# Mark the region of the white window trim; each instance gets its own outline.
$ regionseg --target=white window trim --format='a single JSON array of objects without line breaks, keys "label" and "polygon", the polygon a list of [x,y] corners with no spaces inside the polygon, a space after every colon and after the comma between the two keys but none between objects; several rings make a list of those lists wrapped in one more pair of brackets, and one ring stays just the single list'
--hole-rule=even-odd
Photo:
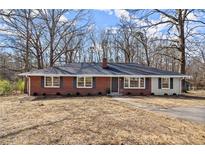
[{"label": "white window trim", "polygon": [[[170,78],[168,77],[165,77],[161,78],[161,89],[170,89]],[[168,79],[168,88],[163,88],[163,84],[162,79]]]},{"label": "white window trim", "polygon": [[[91,77],[91,82],[91,86],[87,87],[85,83],[87,82],[85,82],[86,78],[86,77],[90,77],[91,76],[82,76],[80,77],[81,76],[77,77],[77,80],[76,85],[77,83],[76,87],[79,88],[93,88],[93,77]],[[84,86],[78,86],[78,79],[83,77],[84,79]]]},{"label": "white window trim", "polygon": [[[60,76],[59,77],[57,76],[44,76],[44,87],[47,88],[60,88],[60,84],[59,82],[59,86],[53,86],[53,78],[56,77],[58,77],[60,82]],[[52,85],[50,86],[46,86],[46,77],[51,77],[51,83]]]},{"label": "white window trim", "polygon": [[[145,89],[145,81],[146,83],[145,77],[135,77],[138,78],[138,87],[130,87],[130,77],[124,77],[124,89]],[[140,78],[144,78],[144,87],[140,87]],[[128,78],[128,87],[125,87],[125,78]],[[132,77],[131,76],[131,78],[132,78]]]}]

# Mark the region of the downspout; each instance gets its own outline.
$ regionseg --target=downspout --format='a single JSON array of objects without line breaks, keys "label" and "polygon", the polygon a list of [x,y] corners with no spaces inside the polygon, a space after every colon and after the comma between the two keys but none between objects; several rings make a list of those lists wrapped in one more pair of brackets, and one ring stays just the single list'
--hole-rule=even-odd
[{"label": "downspout", "polygon": [[120,93],[120,78],[118,76],[118,96]]},{"label": "downspout", "polygon": [[112,92],[112,77],[110,77],[110,95]]},{"label": "downspout", "polygon": [[30,77],[28,77],[28,94],[30,97],[30,89],[31,85],[30,87],[31,82],[30,81]]}]

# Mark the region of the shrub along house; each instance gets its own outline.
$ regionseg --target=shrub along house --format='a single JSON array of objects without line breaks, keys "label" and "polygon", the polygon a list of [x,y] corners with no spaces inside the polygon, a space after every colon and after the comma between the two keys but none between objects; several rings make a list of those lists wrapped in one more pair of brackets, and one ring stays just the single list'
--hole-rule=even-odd
[{"label": "shrub along house", "polygon": [[132,95],[152,95],[150,94],[159,95],[170,95],[181,94],[181,83],[182,79],[188,76],[174,72],[166,71],[134,63],[107,63],[107,60],[104,58],[102,63],[71,63],[64,66],[56,67],[51,67],[43,69],[37,70],[32,71],[20,74],[22,76],[26,76],[28,84],[27,89],[29,95],[81,95],[104,95],[109,94]]}]

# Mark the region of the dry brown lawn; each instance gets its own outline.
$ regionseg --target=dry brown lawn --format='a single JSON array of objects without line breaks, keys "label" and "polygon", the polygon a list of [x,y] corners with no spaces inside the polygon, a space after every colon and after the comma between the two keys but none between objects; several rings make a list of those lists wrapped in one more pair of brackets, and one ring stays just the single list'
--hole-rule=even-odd
[{"label": "dry brown lawn", "polygon": [[145,96],[147,97],[141,96],[137,96],[127,97],[127,100],[133,102],[140,103],[144,103],[152,105],[157,105],[161,106],[165,108],[173,107],[184,106],[182,107],[200,106],[205,106],[205,90],[200,90],[196,91],[189,91],[188,93],[184,94],[181,96]]},{"label": "dry brown lawn", "polygon": [[[32,101],[26,98],[24,101],[20,101],[24,96],[11,96],[7,97],[1,97],[0,106],[0,144],[205,144],[205,125],[167,117],[163,115],[139,109],[130,108],[124,104],[121,104],[108,97],[86,97],[46,99]],[[174,101],[177,102],[178,98]],[[148,99],[145,96],[144,99]]]},{"label": "dry brown lawn", "polygon": [[165,96],[167,97],[150,96],[146,97],[142,96],[131,96],[133,97],[128,97],[128,99],[126,100],[138,103],[144,103],[152,105],[158,105],[164,108],[175,107],[181,106],[185,107],[198,106],[205,106],[205,97],[203,101],[203,99],[198,99],[180,96]]},{"label": "dry brown lawn", "polygon": [[201,96],[205,97],[205,90],[194,90],[196,91],[191,90],[193,91],[188,91],[188,93],[184,95],[193,96]]}]

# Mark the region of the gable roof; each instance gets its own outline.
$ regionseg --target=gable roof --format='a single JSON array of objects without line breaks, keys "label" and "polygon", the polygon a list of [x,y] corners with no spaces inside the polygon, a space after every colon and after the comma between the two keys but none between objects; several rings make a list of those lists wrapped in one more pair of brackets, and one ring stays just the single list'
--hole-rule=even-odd
[{"label": "gable roof", "polygon": [[106,76],[172,76],[185,77],[189,77],[187,76],[176,72],[166,71],[162,70],[151,67],[148,67],[144,65],[133,63],[108,63],[108,68],[104,69],[103,67],[102,69],[101,63],[72,63],[62,66],[57,66],[45,68],[43,69],[35,70],[28,72],[19,74],[19,75],[24,76],[44,76],[48,75],[59,76]]}]

